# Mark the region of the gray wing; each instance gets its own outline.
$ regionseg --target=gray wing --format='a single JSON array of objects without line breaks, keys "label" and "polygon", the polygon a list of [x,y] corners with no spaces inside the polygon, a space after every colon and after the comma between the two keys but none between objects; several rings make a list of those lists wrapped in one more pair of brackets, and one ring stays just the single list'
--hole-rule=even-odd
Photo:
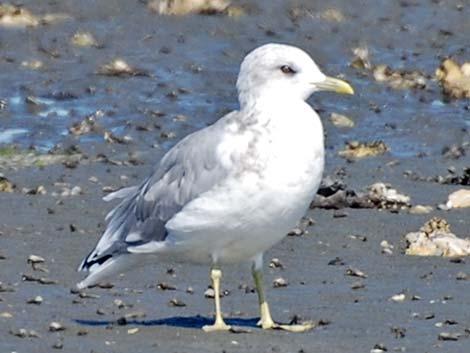
[{"label": "gray wing", "polygon": [[105,201],[117,198],[123,198],[122,202],[107,215],[107,227],[96,247],[83,261],[78,270],[86,270],[95,264],[100,265],[111,257],[128,252],[127,247],[142,245],[152,241],[163,241],[167,235],[165,227],[166,222],[186,204],[202,193],[208,190],[227,176],[228,170],[221,166],[217,158],[216,149],[226,132],[225,124],[236,112],[232,112],[212,125],[189,135],[173,147],[156,166],[151,175],[138,186],[122,189],[106,197]]}]

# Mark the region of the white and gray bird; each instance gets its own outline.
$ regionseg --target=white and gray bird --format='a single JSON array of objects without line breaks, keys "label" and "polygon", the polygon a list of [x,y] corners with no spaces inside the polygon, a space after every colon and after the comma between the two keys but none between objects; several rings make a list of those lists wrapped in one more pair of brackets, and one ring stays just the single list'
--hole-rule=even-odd
[{"label": "white and gray bird", "polygon": [[118,198],[123,200],[106,217],[107,227],[95,248],[81,263],[79,270],[89,271],[88,277],[78,284],[79,289],[96,284],[106,277],[145,263],[157,264],[167,260],[211,265],[210,275],[215,293],[215,324],[203,327],[207,331],[231,329],[222,318],[219,295],[222,265],[250,261],[260,306],[260,324],[264,329],[277,328],[295,331],[309,329],[308,325],[278,325],[272,319],[262,286],[262,263],[263,253],[283,238],[297,223],[305,213],[320,184],[324,165],[324,145],[322,124],[317,114],[305,101],[315,91],[332,91],[353,95],[353,90],[349,84],[341,80],[325,76],[308,54],[296,47],[280,44],[266,44],[250,52],[242,62],[237,82],[240,109],[227,114],[212,125],[188,135],[167,152],[153,169],[150,175],[137,186],[122,189],[105,197],[106,201]]}]

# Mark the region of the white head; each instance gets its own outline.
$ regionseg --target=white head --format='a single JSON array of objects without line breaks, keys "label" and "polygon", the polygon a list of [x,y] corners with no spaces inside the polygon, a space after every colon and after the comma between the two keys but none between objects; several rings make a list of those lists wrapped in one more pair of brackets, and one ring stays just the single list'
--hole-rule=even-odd
[{"label": "white head", "polygon": [[265,96],[306,100],[313,92],[323,90],[332,90],[341,93],[354,94],[350,85],[343,81],[325,76],[307,53],[296,47],[280,44],[267,44],[257,48],[248,54],[242,62],[237,82],[240,103],[242,107],[252,102]]}]

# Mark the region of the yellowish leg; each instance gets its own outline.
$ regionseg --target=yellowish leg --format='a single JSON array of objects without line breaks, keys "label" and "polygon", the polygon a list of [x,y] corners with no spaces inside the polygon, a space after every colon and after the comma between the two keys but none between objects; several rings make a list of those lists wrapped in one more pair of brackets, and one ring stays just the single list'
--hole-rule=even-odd
[{"label": "yellowish leg", "polygon": [[312,329],[315,325],[311,322],[302,323],[304,324],[288,325],[278,324],[274,322],[271,316],[269,306],[266,300],[264,291],[263,282],[263,278],[262,271],[256,268],[255,264],[252,269],[252,272],[258,296],[260,308],[260,314],[261,318],[257,325],[261,326],[264,329],[279,329],[288,331],[293,332],[304,332]]},{"label": "yellowish leg", "polygon": [[221,311],[220,298],[220,281],[222,276],[222,272],[219,268],[213,267],[211,270],[210,274],[214,291],[215,318],[215,321],[213,325],[207,325],[203,326],[203,330],[207,332],[220,331],[227,331],[232,328],[224,322]]}]

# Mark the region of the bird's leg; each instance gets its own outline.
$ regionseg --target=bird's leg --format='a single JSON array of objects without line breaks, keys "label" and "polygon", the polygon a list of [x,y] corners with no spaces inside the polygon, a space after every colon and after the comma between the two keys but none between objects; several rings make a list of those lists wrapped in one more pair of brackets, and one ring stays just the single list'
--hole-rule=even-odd
[{"label": "bird's leg", "polygon": [[252,273],[255,284],[259,302],[260,310],[260,320],[257,324],[264,329],[279,329],[288,331],[293,332],[302,332],[307,331],[313,328],[315,324],[308,322],[301,324],[290,325],[280,324],[274,322],[271,316],[270,310],[265,296],[263,284],[262,263],[262,257],[259,257],[254,261],[252,269]]},{"label": "bird's leg", "polygon": [[207,332],[220,331],[227,331],[232,328],[224,322],[221,311],[220,298],[220,281],[222,276],[222,272],[219,268],[214,266],[211,269],[210,275],[214,291],[215,318],[215,321],[213,325],[207,325],[203,326],[203,330]]}]

